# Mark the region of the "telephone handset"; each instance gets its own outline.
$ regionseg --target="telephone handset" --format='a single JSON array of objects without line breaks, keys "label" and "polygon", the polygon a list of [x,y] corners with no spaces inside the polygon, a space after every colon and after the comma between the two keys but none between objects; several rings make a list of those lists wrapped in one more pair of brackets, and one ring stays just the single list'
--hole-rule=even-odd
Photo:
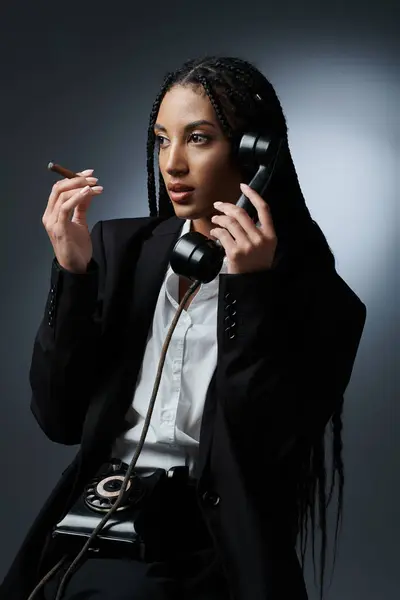
[{"label": "telephone handset", "polygon": [[[225,253],[223,246],[218,240],[212,240],[197,232],[189,232],[181,237],[176,243],[171,253],[170,264],[174,272],[191,280],[207,283],[214,279],[220,271]],[[266,190],[271,180],[283,141],[283,138],[273,138],[263,135],[249,132],[243,135],[240,142],[238,152],[238,159],[242,166],[252,168],[259,168],[248,185],[262,196]],[[243,193],[236,205],[245,209],[255,223],[258,219],[257,212],[254,206]]]}]

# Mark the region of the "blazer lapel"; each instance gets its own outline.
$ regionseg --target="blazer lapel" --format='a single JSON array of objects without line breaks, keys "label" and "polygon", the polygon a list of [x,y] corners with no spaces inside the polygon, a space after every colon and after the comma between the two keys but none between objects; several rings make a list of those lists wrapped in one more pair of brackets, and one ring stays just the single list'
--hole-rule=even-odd
[{"label": "blazer lapel", "polygon": [[129,295],[130,301],[127,317],[124,321],[126,326],[128,343],[124,344],[125,348],[124,357],[113,371],[105,386],[98,390],[91,401],[85,421],[81,443],[82,455],[90,455],[100,441],[115,437],[121,429],[125,415],[133,396],[134,388],[143,358],[147,339],[160,289],[168,266],[173,247],[183,226],[182,218],[172,217],[156,225],[150,235],[146,236],[146,231],[135,262],[132,266],[132,283],[124,287],[123,292]]},{"label": "blazer lapel", "polygon": [[135,354],[140,347],[139,355],[143,356],[148,333],[151,325],[159,294],[169,262],[172,250],[177,240],[184,223],[181,218],[173,217],[156,226],[151,237],[145,240],[142,245],[137,264],[133,283],[134,289],[131,314],[131,320],[134,334],[133,341]]}]

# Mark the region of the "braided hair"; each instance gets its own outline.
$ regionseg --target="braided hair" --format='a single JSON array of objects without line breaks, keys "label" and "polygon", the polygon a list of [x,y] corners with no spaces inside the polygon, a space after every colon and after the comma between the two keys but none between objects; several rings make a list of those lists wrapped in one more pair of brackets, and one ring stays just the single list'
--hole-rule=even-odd
[{"label": "braided hair", "polygon": [[[272,85],[254,65],[238,58],[209,56],[202,58],[189,60],[174,72],[167,73],[151,110],[148,132],[147,150],[148,196],[150,216],[169,218],[175,214],[160,171],[158,177],[158,195],[156,188],[155,170],[156,150],[154,127],[163,97],[175,85],[202,87],[212,105],[224,133],[235,150],[242,134],[247,131],[256,131],[278,136],[286,141],[286,163],[280,177],[273,177],[267,195],[275,195],[279,201],[271,210],[277,235],[278,247],[293,245],[295,255],[300,256],[299,247],[301,243],[305,244],[304,249],[309,257],[318,257],[333,269],[335,261],[324,235],[318,225],[312,220],[304,201],[287,144],[287,124],[280,102]],[[302,456],[297,487],[296,537],[300,544],[301,565],[304,574],[305,556],[308,538],[308,521],[312,526],[312,555],[315,575],[315,550],[316,506],[318,509],[318,523],[321,533],[320,578],[320,598],[323,599],[327,539],[326,510],[331,501],[337,474],[338,478],[338,504],[336,524],[334,566],[335,562],[338,532],[342,517],[343,505],[344,471],[342,456],[342,423],[343,397],[328,425],[332,435],[332,472],[330,490],[327,498],[326,487],[325,430],[313,439]],[[254,173],[245,170],[244,174],[249,180]],[[275,189],[271,190],[275,178]],[[305,227],[309,233],[304,236]],[[302,238],[298,238],[301,230]]]}]

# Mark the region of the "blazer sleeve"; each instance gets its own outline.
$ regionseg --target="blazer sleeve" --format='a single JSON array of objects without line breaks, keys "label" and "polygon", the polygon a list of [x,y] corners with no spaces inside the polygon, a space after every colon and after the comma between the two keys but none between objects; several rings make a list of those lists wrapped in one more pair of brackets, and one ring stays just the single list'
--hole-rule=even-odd
[{"label": "blazer sleeve", "polygon": [[91,388],[94,381],[100,348],[103,284],[106,268],[102,234],[102,222],[97,222],[92,231],[93,257],[85,274],[74,274],[62,268],[54,257],[51,272],[51,284],[46,304],[44,315],[35,338],[29,376],[32,392],[31,409],[40,427],[49,439],[56,442],[69,445],[79,443],[84,419],[88,406]]},{"label": "blazer sleeve", "polygon": [[292,277],[273,270],[237,275],[220,275],[220,290],[218,312],[218,344],[217,395],[222,405],[235,450],[243,457],[250,456],[255,460],[260,452],[264,459],[273,463],[282,459],[294,448],[299,440],[321,434],[342,398],[351,376],[366,317],[366,307],[335,271],[302,273]]}]

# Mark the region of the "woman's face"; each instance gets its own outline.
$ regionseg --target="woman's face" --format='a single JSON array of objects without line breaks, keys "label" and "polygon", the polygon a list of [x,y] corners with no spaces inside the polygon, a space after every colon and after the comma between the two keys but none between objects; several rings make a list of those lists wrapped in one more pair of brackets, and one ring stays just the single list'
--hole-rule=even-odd
[{"label": "woman's face", "polygon": [[[240,195],[239,185],[242,180],[239,170],[233,163],[231,156],[231,145],[223,133],[213,108],[202,87],[176,85],[169,90],[162,100],[154,129],[159,149],[159,166],[177,217],[193,220],[193,229],[207,235],[212,226],[211,215],[220,214],[212,204],[216,201],[236,203]],[[193,190],[183,198],[170,188],[173,186],[187,186]]]}]

